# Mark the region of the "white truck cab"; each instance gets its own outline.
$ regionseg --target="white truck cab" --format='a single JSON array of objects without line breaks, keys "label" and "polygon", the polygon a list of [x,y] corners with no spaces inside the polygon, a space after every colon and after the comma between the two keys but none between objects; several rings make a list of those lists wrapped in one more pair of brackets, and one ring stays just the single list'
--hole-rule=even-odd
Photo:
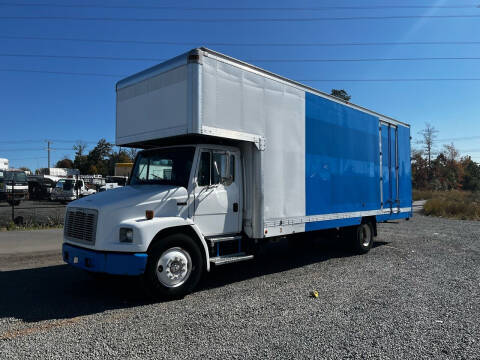
[{"label": "white truck cab", "polygon": [[49,196],[52,201],[64,201],[64,202],[76,200],[78,198],[84,197],[96,193],[96,190],[87,188],[84,181],[81,179],[77,180],[73,178],[65,178],[59,180]]},{"label": "white truck cab", "polygon": [[[125,186],[80,199],[70,204],[67,209],[65,222],[63,255],[66,261],[81,265],[86,270],[128,275],[142,275],[147,265],[147,255],[155,246],[163,245],[155,240],[171,234],[173,239],[185,240],[180,235],[195,237],[195,243],[187,240],[185,246],[197,249],[191,253],[179,248],[160,255],[155,268],[162,266],[165,270],[161,283],[171,293],[187,280],[193,267],[204,267],[209,270],[212,258],[218,264],[232,260],[246,260],[252,258],[240,249],[227,257],[220,257],[218,242],[241,238],[242,224],[242,175],[240,150],[235,147],[211,144],[191,144],[150,149],[139,152],[135,162],[129,184]],[[173,270],[176,263],[179,267],[177,273]],[[88,249],[96,251],[91,253]]]},{"label": "white truck cab", "polygon": [[67,263],[90,272],[139,276],[153,295],[161,297],[179,297],[191,292],[211,265],[216,266],[253,259],[257,246],[270,239],[288,237],[295,241],[301,233],[326,230],[337,232],[350,241],[356,253],[367,253],[372,246],[377,222],[411,217],[410,138],[409,125],[375,112],[341,100],[306,86],[208,49],[196,49],[127,78],[117,83],[116,142],[118,146],[140,148],[127,185],[70,202],[66,211],[64,231],[63,258]]}]

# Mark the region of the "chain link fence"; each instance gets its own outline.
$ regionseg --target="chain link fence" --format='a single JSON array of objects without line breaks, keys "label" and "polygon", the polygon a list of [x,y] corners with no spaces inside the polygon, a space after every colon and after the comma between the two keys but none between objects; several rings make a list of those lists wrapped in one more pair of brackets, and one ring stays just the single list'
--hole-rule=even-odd
[{"label": "chain link fence", "polygon": [[4,203],[0,203],[0,227],[8,227],[13,225],[29,227],[41,226],[50,227],[63,225],[66,205],[62,204],[43,202],[29,201],[25,201],[14,207],[12,212],[12,205]]}]

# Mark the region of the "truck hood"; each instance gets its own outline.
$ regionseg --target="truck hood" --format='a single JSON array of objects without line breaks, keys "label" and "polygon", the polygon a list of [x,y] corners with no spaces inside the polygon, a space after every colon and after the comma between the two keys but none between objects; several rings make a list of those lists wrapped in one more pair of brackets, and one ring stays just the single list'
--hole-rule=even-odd
[{"label": "truck hood", "polygon": [[[123,226],[132,227],[132,224],[136,224],[145,220],[145,210],[154,210],[154,218],[163,218],[170,217],[187,219],[188,215],[188,193],[186,189],[182,187],[159,185],[134,185],[114,189],[88,196],[71,202],[66,209],[79,208],[93,209],[97,211],[96,241],[94,248],[99,250],[110,249],[116,246],[120,246],[119,250],[124,251],[118,239],[119,233],[119,228]],[[137,243],[132,246],[142,246],[134,233],[134,241]]]},{"label": "truck hood", "polygon": [[115,216],[117,221],[128,219],[145,217],[145,210],[154,210],[155,217],[162,216],[178,216],[180,208],[177,203],[187,202],[188,196],[187,190],[181,187],[162,185],[133,185],[117,188],[85,197],[72,202],[68,206],[68,208],[75,207],[95,209],[99,212],[99,217],[106,213],[110,217]]}]

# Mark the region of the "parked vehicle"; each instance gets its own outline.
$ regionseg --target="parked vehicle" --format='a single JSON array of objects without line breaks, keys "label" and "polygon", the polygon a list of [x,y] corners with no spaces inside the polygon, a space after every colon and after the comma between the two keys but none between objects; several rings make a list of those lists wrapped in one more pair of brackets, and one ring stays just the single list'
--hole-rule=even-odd
[{"label": "parked vehicle", "polygon": [[410,130],[409,125],[208,49],[202,47],[120,81],[117,85],[116,145],[144,148],[136,157],[128,185],[70,203],[67,208],[64,234],[63,255],[65,262],[91,272],[141,276],[145,285],[157,297],[177,297],[192,292],[202,276],[212,267],[252,259],[258,246],[269,240],[287,237],[295,240],[299,234],[324,230],[339,233],[357,253],[368,253],[376,234],[378,222],[411,217]]},{"label": "parked vehicle", "polygon": [[0,200],[6,201],[10,204],[20,205],[21,200],[28,198],[28,184],[27,177],[24,170],[15,170],[13,169],[5,171],[0,169]]},{"label": "parked vehicle", "polygon": [[29,198],[31,200],[50,200],[52,192],[55,188],[57,183],[61,178],[56,176],[44,175],[27,175],[28,180]]},{"label": "parked vehicle", "polygon": [[107,183],[99,188],[99,192],[101,192],[105,191],[110,190],[121,187],[122,186],[117,183],[111,183],[107,182]]},{"label": "parked vehicle", "polygon": [[82,179],[77,180],[73,178],[68,178],[66,179],[61,179],[57,182],[56,186],[52,191],[50,199],[53,201],[71,201],[96,193],[96,190],[88,188],[85,183]]}]

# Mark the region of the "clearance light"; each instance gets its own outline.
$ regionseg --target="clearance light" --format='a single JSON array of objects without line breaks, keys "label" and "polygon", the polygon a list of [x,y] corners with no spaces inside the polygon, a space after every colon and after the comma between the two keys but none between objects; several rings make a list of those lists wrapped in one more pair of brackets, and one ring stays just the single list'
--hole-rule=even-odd
[{"label": "clearance light", "polygon": [[146,210],[145,215],[146,219],[149,220],[153,219],[154,215],[154,211],[152,210]]}]

